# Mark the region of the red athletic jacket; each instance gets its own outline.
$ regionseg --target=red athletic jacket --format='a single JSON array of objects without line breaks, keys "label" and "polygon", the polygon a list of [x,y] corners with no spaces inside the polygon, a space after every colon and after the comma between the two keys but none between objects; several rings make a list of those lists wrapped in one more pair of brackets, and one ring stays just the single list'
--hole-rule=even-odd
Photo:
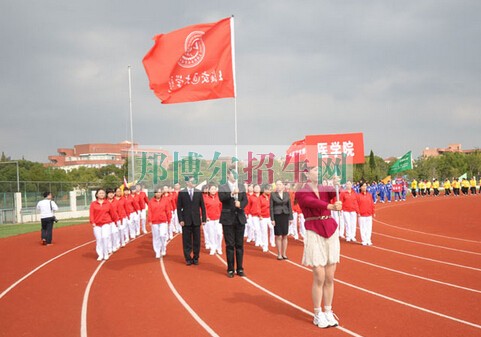
[{"label": "red athletic jacket", "polygon": [[206,210],[206,217],[210,220],[219,220],[222,208],[222,204],[220,201],[217,193],[213,195],[213,196],[208,193],[203,195],[204,198],[204,202]]},{"label": "red athletic jacket", "polygon": [[134,198],[138,203],[141,211],[142,210],[145,209],[146,206],[149,202],[148,198],[145,192],[141,191],[137,193],[135,193]]},{"label": "red athletic jacket", "polygon": [[257,196],[255,193],[249,196],[248,197],[248,203],[249,211],[252,216],[255,216],[260,217],[261,215],[260,201],[259,198],[261,197]]},{"label": "red athletic jacket", "polygon": [[117,202],[118,207],[117,208],[118,215],[120,219],[123,219],[127,217],[127,215],[125,209],[125,199],[122,197],[121,197],[117,199],[117,197],[114,197],[114,198]]},{"label": "red athletic jacket", "polygon": [[113,211],[115,215],[115,218],[112,218],[113,222],[118,222],[116,221],[120,220],[119,211],[119,204],[115,197],[111,200],[106,199],[111,204]]},{"label": "red athletic jacket", "polygon": [[116,217],[115,211],[113,209],[112,204],[105,199],[101,205],[97,200],[96,200],[91,203],[90,208],[90,223],[97,226],[101,226],[112,223]]},{"label": "red athletic jacket", "polygon": [[261,217],[264,218],[271,218],[270,211],[270,195],[265,194],[261,194],[259,198],[260,199]]},{"label": "red athletic jacket", "polygon": [[359,213],[359,207],[357,199],[357,195],[354,190],[349,191],[351,192],[345,191],[343,191],[340,196],[340,200],[342,203],[342,207],[343,211],[350,212],[354,212]]},{"label": "red athletic jacket", "polygon": [[148,206],[149,207],[148,211],[147,222],[154,224],[167,223],[171,222],[172,212],[171,203],[169,197],[164,196],[159,199],[153,198],[149,201]]},{"label": "red athletic jacket", "polygon": [[124,197],[125,201],[125,206],[126,214],[129,215],[134,212],[136,212],[140,210],[140,207],[136,199],[130,195]]},{"label": "red athletic jacket", "polygon": [[359,215],[362,216],[370,216],[374,215],[374,204],[371,193],[364,193],[360,192],[362,193],[357,194],[357,200],[359,207]]}]

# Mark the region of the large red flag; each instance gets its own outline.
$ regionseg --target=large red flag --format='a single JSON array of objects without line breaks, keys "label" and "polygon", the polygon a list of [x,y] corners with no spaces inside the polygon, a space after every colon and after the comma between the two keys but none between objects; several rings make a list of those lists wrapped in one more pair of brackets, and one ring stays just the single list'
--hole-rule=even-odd
[{"label": "large red flag", "polygon": [[233,18],[226,18],[216,23],[200,24],[187,27],[165,34],[158,35],[154,37],[155,44],[145,56],[143,62],[150,83],[150,87],[163,104],[198,101],[230,97],[235,97],[235,82],[233,58],[233,43],[232,34]]}]

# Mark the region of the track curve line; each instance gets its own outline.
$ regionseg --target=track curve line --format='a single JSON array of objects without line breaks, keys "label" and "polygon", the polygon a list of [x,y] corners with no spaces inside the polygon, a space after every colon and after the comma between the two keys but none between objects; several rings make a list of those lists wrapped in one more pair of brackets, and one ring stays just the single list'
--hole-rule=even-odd
[{"label": "track curve line", "polygon": [[81,245],[77,246],[54,257],[42,264],[37,267],[18,280],[0,294],[0,299],[1,299],[14,288],[23,281],[39,270],[44,267],[50,263],[67,254],[85,246],[91,243],[95,242],[95,240],[92,240]]}]

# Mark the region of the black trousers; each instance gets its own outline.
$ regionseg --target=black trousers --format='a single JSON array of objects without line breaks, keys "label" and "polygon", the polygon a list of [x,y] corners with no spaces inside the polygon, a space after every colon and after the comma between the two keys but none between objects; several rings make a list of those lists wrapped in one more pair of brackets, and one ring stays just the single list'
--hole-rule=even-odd
[{"label": "black trousers", "polygon": [[41,221],[41,239],[46,241],[47,245],[52,243],[52,238],[54,221],[54,217],[50,217],[48,218],[42,218]]},{"label": "black trousers", "polygon": [[235,216],[235,219],[233,225],[223,225],[223,233],[226,246],[227,267],[227,271],[232,271],[236,270],[239,271],[243,270],[244,239],[245,224],[241,224]]},{"label": "black trousers", "polygon": [[[199,260],[200,246],[200,226],[182,226],[182,232],[183,248],[184,256],[186,261],[195,260]],[[193,252],[193,258],[191,253]]]}]

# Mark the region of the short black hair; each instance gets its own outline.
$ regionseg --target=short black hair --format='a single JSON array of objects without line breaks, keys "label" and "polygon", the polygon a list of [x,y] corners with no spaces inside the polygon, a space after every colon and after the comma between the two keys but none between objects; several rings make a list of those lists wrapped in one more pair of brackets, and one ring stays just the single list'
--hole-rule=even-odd
[{"label": "short black hair", "polygon": [[43,193],[43,197],[45,198],[48,197],[49,194],[50,196],[51,192],[49,191],[47,191]]}]

